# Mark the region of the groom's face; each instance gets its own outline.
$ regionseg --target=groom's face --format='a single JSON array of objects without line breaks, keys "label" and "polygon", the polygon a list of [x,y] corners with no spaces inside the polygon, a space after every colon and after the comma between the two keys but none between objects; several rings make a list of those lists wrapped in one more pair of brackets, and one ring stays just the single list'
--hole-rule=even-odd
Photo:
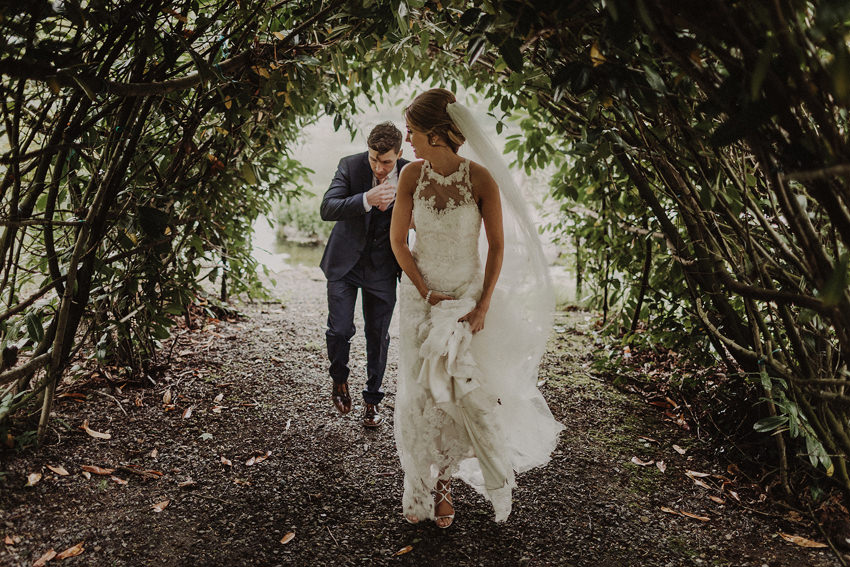
[{"label": "groom's face", "polygon": [[396,162],[401,155],[401,150],[397,153],[392,149],[380,155],[377,150],[368,148],[370,166],[377,180],[381,183],[396,166]]}]

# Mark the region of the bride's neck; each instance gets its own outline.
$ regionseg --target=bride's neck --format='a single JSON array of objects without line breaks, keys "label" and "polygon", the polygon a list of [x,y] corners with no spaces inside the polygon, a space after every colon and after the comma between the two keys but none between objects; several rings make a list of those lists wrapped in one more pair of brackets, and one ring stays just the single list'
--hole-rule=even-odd
[{"label": "bride's neck", "polygon": [[453,173],[457,168],[462,159],[459,155],[447,148],[443,149],[441,149],[428,158],[431,168],[439,174],[446,175]]}]

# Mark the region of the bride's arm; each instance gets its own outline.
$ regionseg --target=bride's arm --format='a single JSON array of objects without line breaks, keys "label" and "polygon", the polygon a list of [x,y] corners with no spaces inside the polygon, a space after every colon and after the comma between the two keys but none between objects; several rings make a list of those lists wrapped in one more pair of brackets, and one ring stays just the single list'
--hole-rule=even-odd
[{"label": "bride's arm", "polygon": [[484,328],[484,322],[497,281],[499,277],[504,256],[504,235],[500,195],[498,186],[487,169],[476,164],[471,169],[471,179],[474,194],[479,205],[488,243],[488,250],[485,268],[482,294],[475,308],[458,321],[468,321],[473,334]]},{"label": "bride's arm", "polygon": [[[400,173],[398,183],[396,199],[393,209],[390,231],[390,241],[393,252],[399,265],[419,292],[423,298],[428,297],[429,303],[433,305],[444,299],[451,299],[451,297],[429,289],[422,275],[417,266],[407,243],[408,230],[412,225],[413,195],[421,166],[421,162],[412,162],[404,167]],[[430,290],[432,295],[427,296]]]}]

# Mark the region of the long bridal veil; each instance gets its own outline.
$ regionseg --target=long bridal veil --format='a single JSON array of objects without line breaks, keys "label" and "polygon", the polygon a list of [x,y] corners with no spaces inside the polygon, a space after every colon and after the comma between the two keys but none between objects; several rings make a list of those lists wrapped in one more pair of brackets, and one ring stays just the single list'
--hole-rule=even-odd
[{"label": "long bridal veil", "polygon": [[[481,333],[487,336],[487,368],[480,369],[489,382],[488,387],[499,394],[499,412],[514,471],[521,472],[548,462],[563,426],[555,421],[537,387],[538,369],[552,326],[554,310],[554,296],[548,267],[535,224],[532,219],[526,199],[517,185],[502,155],[491,143],[468,108],[458,102],[447,105],[449,115],[466,139],[473,159],[488,169],[500,188],[505,239],[505,250],[503,264],[484,329]],[[482,257],[486,259],[487,243],[483,235],[479,247]]]}]

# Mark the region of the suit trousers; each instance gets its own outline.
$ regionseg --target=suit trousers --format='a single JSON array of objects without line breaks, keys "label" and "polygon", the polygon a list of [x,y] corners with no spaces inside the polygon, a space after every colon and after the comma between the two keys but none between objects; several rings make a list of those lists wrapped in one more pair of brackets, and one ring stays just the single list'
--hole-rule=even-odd
[{"label": "suit trousers", "polygon": [[354,314],[358,289],[361,293],[367,352],[367,381],[362,394],[365,403],[374,404],[380,403],[384,395],[382,383],[386,365],[389,342],[389,327],[396,301],[396,278],[383,275],[379,279],[375,275],[376,270],[370,268],[365,261],[361,261],[341,279],[327,281],[328,301],[328,316],[326,336],[331,378],[337,383],[346,382],[350,373],[349,363],[350,342],[355,333]]}]

